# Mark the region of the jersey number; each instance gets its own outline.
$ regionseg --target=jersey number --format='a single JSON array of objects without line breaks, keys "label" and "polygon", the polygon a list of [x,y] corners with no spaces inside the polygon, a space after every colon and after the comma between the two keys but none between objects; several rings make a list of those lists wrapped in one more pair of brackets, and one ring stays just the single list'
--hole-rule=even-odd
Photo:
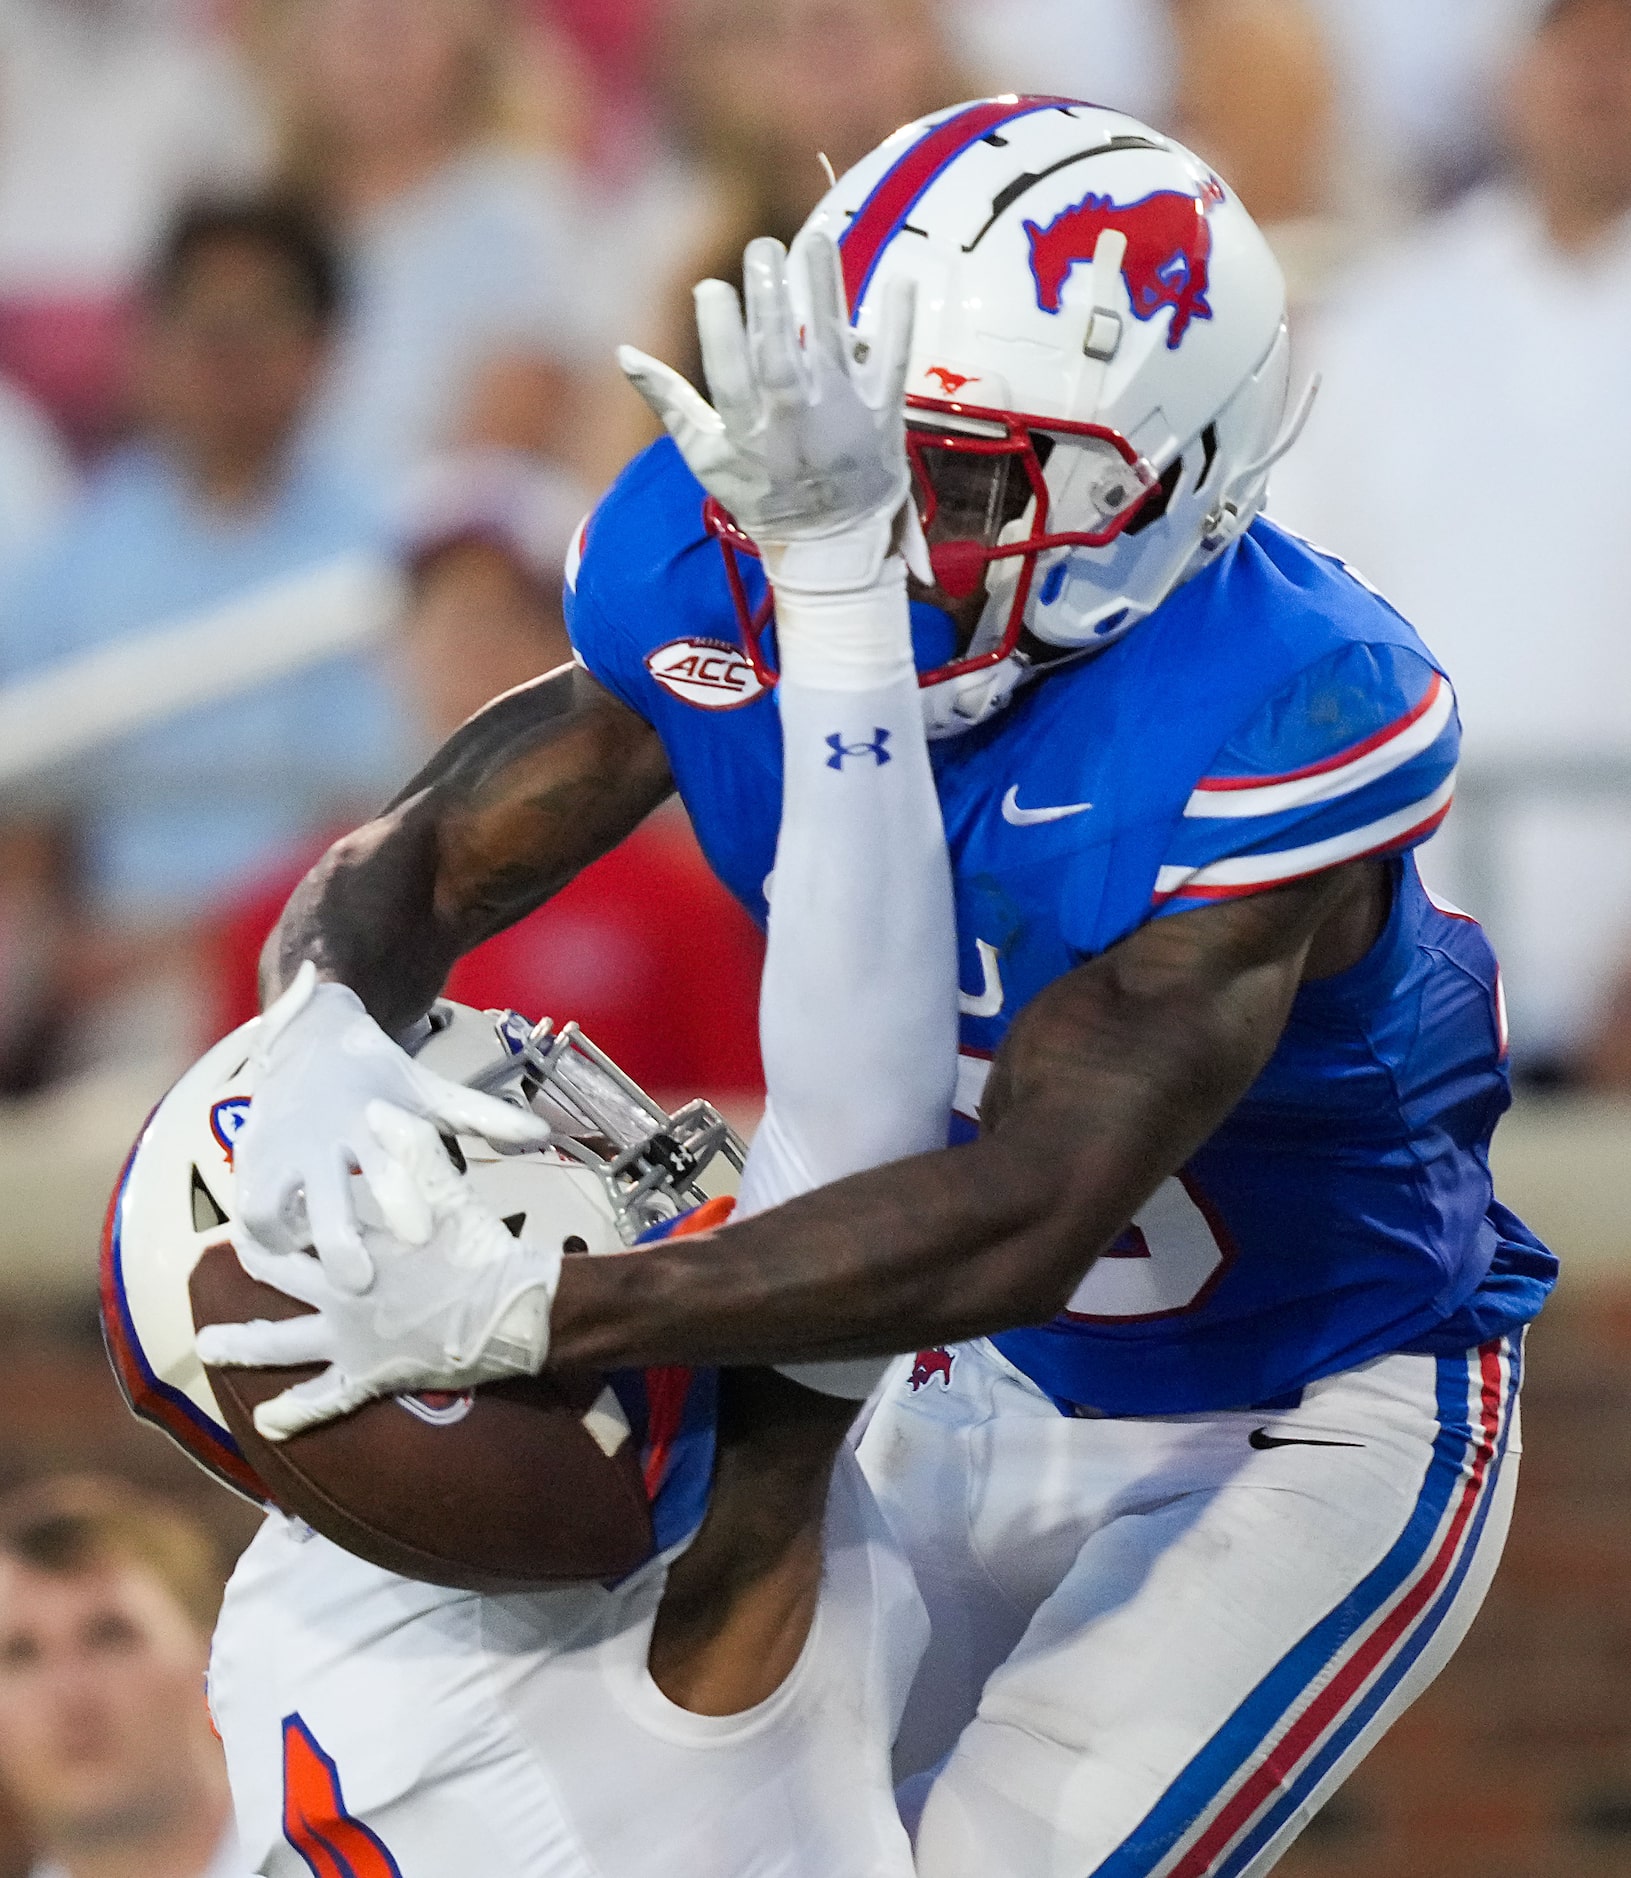
[{"label": "jersey number", "polygon": [[335,1764],[297,1712],[284,1719],[284,1835],[316,1878],[403,1878],[396,1860],[373,1831],[347,1811]]},{"label": "jersey number", "polygon": [[1119,1322],[1147,1320],[1180,1314],[1198,1308],[1233,1258],[1234,1249],[1226,1228],[1211,1204],[1185,1174],[1166,1179],[1113,1246],[1092,1267],[1066,1305],[1066,1316],[1078,1320]]}]

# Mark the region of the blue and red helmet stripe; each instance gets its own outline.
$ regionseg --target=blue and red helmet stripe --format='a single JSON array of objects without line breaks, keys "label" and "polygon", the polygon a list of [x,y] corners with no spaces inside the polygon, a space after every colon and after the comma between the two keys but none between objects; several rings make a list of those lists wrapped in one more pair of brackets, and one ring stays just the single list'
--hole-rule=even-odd
[{"label": "blue and red helmet stripe", "polygon": [[164,1431],[196,1461],[225,1484],[260,1504],[271,1498],[228,1431],[213,1421],[185,1394],[157,1377],[143,1351],[129,1306],[122,1265],[122,1213],[130,1174],[140,1137],[125,1162],[109,1202],[102,1235],[99,1278],[101,1320],[109,1361],[131,1412]]},{"label": "blue and red helmet stripe", "polygon": [[1059,97],[994,98],[970,105],[935,124],[896,161],[871,191],[838,240],[851,319],[855,318],[884,250],[927,191],[948,166],[972,146],[1014,120],[1046,110],[1065,109],[1080,101]]}]

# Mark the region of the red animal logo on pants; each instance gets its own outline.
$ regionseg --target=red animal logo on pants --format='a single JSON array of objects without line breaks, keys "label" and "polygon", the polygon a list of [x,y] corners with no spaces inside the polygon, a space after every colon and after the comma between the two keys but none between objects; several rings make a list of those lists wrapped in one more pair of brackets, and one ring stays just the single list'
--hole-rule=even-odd
[{"label": "red animal logo on pants", "polygon": [[1043,227],[1029,220],[1024,222],[1039,308],[1053,314],[1060,310],[1064,286],[1074,265],[1091,263],[1100,236],[1109,229],[1124,234],[1127,244],[1121,270],[1135,318],[1147,322],[1163,309],[1172,309],[1167,347],[1177,349],[1192,319],[1211,319],[1212,311],[1206,297],[1211,240],[1207,209],[1222,193],[1208,188],[1199,197],[1178,191],[1158,191],[1124,206],[1092,192]]},{"label": "red animal logo on pants", "polygon": [[924,1387],[934,1378],[938,1378],[943,1387],[950,1387],[953,1358],[953,1354],[945,1348],[936,1348],[918,1352],[908,1381],[914,1393]]}]

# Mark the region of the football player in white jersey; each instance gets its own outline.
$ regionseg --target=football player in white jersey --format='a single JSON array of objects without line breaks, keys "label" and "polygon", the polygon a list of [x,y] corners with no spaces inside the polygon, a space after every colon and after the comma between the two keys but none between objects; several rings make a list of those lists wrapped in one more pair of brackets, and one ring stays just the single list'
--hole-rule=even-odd
[{"label": "football player in white jersey", "polygon": [[[703,1524],[623,1582],[491,1597],[406,1580],[351,1555],[275,1511],[233,1575],[215,1641],[209,1685],[246,1850],[267,1878],[450,1878],[795,1878],[908,1878],[911,1851],[893,1803],[889,1744],[927,1628],[914,1587],[842,1437],[885,1365],[872,1361],[724,1374],[716,1472]],[[945,1136],[955,1076],[955,953],[948,863],[926,750],[892,525],[903,491],[879,487],[860,526],[816,536],[797,529],[807,488],[782,468],[788,544],[779,576],[785,781],[760,1021],[769,1100],[744,1168],[737,1213],[749,1214],[824,1181],[933,1146]],[[370,1139],[331,1141],[369,1170],[398,1238],[373,1230],[355,1242],[364,1289],[348,1291],[239,1235],[246,1265],[299,1287],[322,1314],[200,1333],[199,1350],[212,1363],[275,1340],[284,1362],[328,1361],[323,1374],[257,1412],[262,1433],[283,1436],[366,1395],[401,1353],[378,1333],[450,1234],[498,1246],[486,1319],[517,1341],[517,1369],[532,1369],[561,1258],[532,1214],[517,1242],[451,1165],[430,1121],[379,1100],[368,1107]],[[381,1045],[354,995],[305,971],[251,1033],[260,1079],[327,1029],[360,1062]],[[805,390],[846,448],[900,423],[899,382],[912,309],[905,294],[894,307],[893,342],[865,375],[829,359]],[[515,1137],[515,1116],[405,1060],[401,1097],[438,1103],[443,1127]],[[868,616],[834,603],[860,559],[882,596]],[[832,764],[833,735],[870,740],[879,760]],[[256,1093],[246,1135],[272,1098]]]}]

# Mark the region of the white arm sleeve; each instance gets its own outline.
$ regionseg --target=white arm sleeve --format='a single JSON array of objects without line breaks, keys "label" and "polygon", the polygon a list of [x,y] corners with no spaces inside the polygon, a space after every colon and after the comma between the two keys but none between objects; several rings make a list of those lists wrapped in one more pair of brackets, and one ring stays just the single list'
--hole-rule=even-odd
[{"label": "white arm sleeve", "polygon": [[[891,559],[879,585],[863,594],[826,597],[778,595],[779,702],[786,770],[760,1007],[761,1040],[768,1094],[765,1115],[748,1156],[736,1217],[743,1218],[846,1175],[945,1145],[957,1053],[957,962],[950,868],[911,657],[903,566]],[[885,1364],[870,1362],[788,1366],[796,1380],[838,1395],[865,1396]]]}]

